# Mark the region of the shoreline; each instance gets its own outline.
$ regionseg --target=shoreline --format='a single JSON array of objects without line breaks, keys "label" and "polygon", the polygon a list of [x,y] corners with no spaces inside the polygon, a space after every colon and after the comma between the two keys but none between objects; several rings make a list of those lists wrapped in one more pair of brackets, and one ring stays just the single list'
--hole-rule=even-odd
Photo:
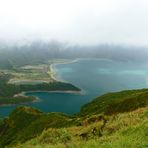
[{"label": "shoreline", "polygon": [[[71,60],[58,63],[54,63],[50,65],[50,75],[53,80],[56,81],[68,83],[71,83],[67,81],[62,79],[63,78],[57,77],[56,67],[54,66],[64,64],[69,64],[77,62],[80,60],[83,60],[83,58],[74,58],[76,59],[71,59]],[[70,93],[68,92],[73,93],[79,93],[76,91],[72,91],[74,90],[70,91],[72,90],[67,91],[57,90],[52,92],[61,92]],[[80,88],[80,93],[78,94],[86,94],[85,90],[84,90]]]},{"label": "shoreline", "polygon": [[[25,102],[15,103],[11,104],[13,103],[8,104],[4,104],[6,103],[0,105],[0,107],[14,106],[18,105],[22,105],[32,103],[40,102],[42,100],[40,98],[36,96],[31,96],[34,97],[34,100]],[[16,94],[10,99],[12,99],[16,97],[22,97],[26,98],[30,96],[25,95],[25,92],[20,92],[22,93]]]},{"label": "shoreline", "polygon": [[[42,92],[53,93],[67,93],[72,94],[70,93],[75,94],[83,94],[81,92],[83,91],[79,90],[80,91],[72,90],[55,90],[47,91],[40,90],[36,91],[30,91],[22,92],[23,95],[26,96],[25,94],[27,93],[31,93],[40,92],[38,93]],[[20,92],[20,94],[21,94],[21,93]]]},{"label": "shoreline", "polygon": [[[32,103],[40,102],[41,100],[39,97],[33,96],[35,99],[33,101],[23,102],[19,103],[15,103],[11,104],[13,103],[8,104],[4,104],[6,103],[0,105],[0,107],[6,107],[11,106],[22,105]],[[25,97],[27,97],[26,95]],[[20,94],[20,96],[21,96],[21,95]],[[13,98],[12,97],[12,99],[13,99]]]},{"label": "shoreline", "polygon": [[74,59],[70,61],[58,63],[54,63],[50,65],[50,74],[52,79],[56,81],[65,82],[67,81],[63,80],[62,79],[57,77],[56,70],[55,66],[58,65],[65,64],[69,64],[77,62],[79,59],[77,58],[78,59]]},{"label": "shoreline", "polygon": [[[82,91],[80,90],[81,91],[67,90],[63,91],[65,90],[61,91],[63,90],[48,91],[43,91],[37,90],[39,91],[30,91],[22,92],[18,94],[14,95],[14,97],[20,97],[18,96],[23,97],[30,97],[25,94],[30,93],[34,93],[39,92],[39,93],[43,92],[52,93],[61,93],[76,94],[83,95]],[[38,97],[34,95],[32,95],[35,99],[32,101],[24,102],[20,103],[8,104],[1,104],[0,107],[14,106],[18,105],[22,105],[32,103],[41,102],[42,100]]]},{"label": "shoreline", "polygon": [[[16,97],[30,97],[25,94],[29,93],[43,92],[52,93],[61,93],[76,94],[82,95],[84,94],[82,90],[50,90],[52,91],[48,90],[39,90],[35,91],[24,91],[20,93],[16,94],[12,97],[12,99]],[[76,58],[78,59],[74,59],[70,61],[66,61],[59,63],[61,62],[57,63],[54,63],[50,65],[50,72],[49,70],[51,78],[55,81],[63,82],[67,82],[64,80],[62,80],[58,78],[57,79],[55,67],[54,66],[61,64],[68,64],[77,62],[80,59]],[[35,99],[32,101],[19,103],[9,104],[1,104],[0,107],[11,106],[21,105],[31,103],[39,102],[42,100],[39,97],[32,95]]]}]

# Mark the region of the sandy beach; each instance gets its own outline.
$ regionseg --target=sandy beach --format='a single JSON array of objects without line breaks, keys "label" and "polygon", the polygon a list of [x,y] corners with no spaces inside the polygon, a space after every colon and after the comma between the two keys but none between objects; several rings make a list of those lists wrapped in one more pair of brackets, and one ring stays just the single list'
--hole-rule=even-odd
[{"label": "sandy beach", "polygon": [[66,82],[67,81],[63,80],[62,79],[57,77],[57,75],[55,67],[57,65],[64,64],[68,64],[77,62],[79,59],[74,59],[74,60],[63,62],[58,63],[54,63],[50,65],[50,74],[52,79],[56,81]]}]

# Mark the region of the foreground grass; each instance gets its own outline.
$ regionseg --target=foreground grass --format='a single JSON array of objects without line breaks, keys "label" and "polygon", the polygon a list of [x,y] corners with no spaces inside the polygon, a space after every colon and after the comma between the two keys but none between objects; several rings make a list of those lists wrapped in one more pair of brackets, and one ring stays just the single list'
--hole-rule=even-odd
[{"label": "foreground grass", "polygon": [[[126,113],[118,114],[115,119],[113,116],[110,117],[108,122],[106,126],[103,131],[103,134],[100,138],[99,135],[93,135],[89,129],[92,129],[93,126],[97,126],[102,125],[100,121],[98,122],[87,125],[88,126],[85,125],[78,127],[75,126],[67,128],[62,128],[58,129],[50,128],[46,130],[43,131],[41,135],[36,138],[29,141],[23,144],[19,144],[14,147],[21,148],[34,148],[32,147],[41,148],[63,148],[67,147],[74,148],[106,148],[147,148],[148,146],[148,108],[142,108],[135,111],[128,113]],[[87,138],[83,138],[79,136],[83,130],[83,132],[85,131],[90,132],[88,137]]]}]

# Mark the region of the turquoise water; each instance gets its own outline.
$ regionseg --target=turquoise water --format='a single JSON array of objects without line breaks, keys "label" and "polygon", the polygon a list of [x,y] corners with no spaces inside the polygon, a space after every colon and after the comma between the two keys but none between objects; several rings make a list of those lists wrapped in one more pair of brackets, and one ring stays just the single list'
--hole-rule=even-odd
[{"label": "turquoise water", "polygon": [[[93,99],[97,96],[101,95],[107,92],[117,91],[122,90],[129,89],[148,88],[148,64],[144,64],[121,61],[123,62],[100,59],[81,59],[76,62],[67,64],[61,64],[53,66],[57,74],[57,78],[73,84],[78,87],[82,89],[82,94],[57,93],[40,92],[28,93],[26,94],[29,95],[38,96],[41,100],[40,102],[25,104],[29,106],[35,107],[45,112],[62,112],[70,114],[73,114],[79,111],[81,106],[86,103]],[[8,106],[6,107],[0,107],[0,116],[5,116],[9,114],[11,110],[17,106]]]}]

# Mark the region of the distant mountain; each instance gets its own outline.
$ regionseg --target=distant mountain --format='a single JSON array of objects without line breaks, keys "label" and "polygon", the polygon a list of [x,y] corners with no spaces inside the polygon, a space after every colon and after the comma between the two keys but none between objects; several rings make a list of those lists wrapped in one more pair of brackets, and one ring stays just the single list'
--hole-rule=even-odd
[{"label": "distant mountain", "polygon": [[12,68],[28,64],[33,64],[46,63],[49,59],[56,58],[105,58],[113,60],[126,61],[143,62],[147,62],[148,56],[148,49],[143,47],[136,47],[118,46],[105,44],[93,46],[75,46],[69,45],[65,43],[61,43],[56,41],[48,42],[36,41],[29,44],[17,45],[13,45],[9,46],[5,45],[0,45],[0,68]]}]

